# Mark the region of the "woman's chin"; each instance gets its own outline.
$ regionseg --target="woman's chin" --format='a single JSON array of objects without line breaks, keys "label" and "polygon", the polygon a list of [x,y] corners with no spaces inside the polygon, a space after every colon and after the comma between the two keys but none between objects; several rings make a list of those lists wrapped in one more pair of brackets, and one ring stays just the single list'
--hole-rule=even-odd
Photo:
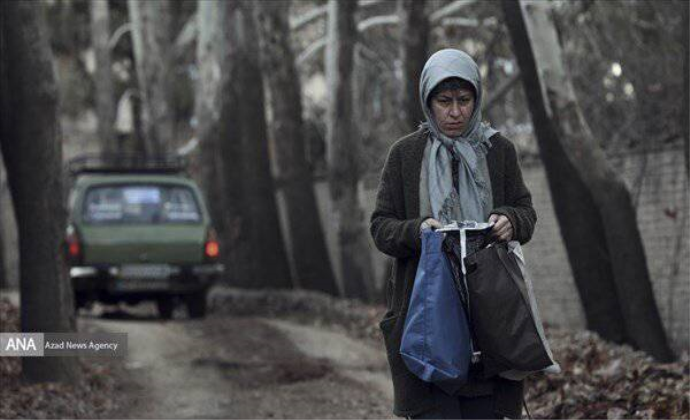
[{"label": "woman's chin", "polygon": [[461,128],[447,128],[443,130],[442,130],[445,135],[449,137],[458,137],[462,135],[463,129]]}]

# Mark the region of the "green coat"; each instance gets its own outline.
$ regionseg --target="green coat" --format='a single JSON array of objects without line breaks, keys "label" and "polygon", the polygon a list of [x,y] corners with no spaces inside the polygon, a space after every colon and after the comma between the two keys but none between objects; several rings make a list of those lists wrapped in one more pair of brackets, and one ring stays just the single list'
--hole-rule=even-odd
[{"label": "green coat", "polygon": [[[419,379],[407,369],[399,353],[401,338],[421,251],[420,225],[429,215],[420,215],[419,188],[421,167],[426,138],[419,130],[398,140],[391,148],[382,173],[378,190],[375,209],[370,220],[370,232],[378,249],[396,259],[387,287],[387,311],[380,325],[384,338],[393,381],[395,398],[394,413],[399,416],[412,416],[434,406],[431,391],[432,385]],[[487,158],[493,197],[493,213],[505,215],[510,221],[514,230],[514,239],[523,244],[530,240],[536,221],[536,214],[532,206],[531,195],[523,181],[514,145],[499,133],[490,138],[493,146],[487,154]],[[470,381],[460,393],[464,396],[476,396],[497,393],[497,405],[506,404],[512,407],[522,396],[522,383],[498,378],[480,380],[470,377]]]}]

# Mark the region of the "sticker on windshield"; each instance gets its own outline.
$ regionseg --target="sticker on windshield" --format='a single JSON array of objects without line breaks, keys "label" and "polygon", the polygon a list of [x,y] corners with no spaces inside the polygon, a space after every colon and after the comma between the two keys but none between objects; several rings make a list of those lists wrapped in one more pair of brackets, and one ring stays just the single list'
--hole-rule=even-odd
[{"label": "sticker on windshield", "polygon": [[134,188],[124,188],[123,191],[124,198],[127,203],[134,204],[157,204],[161,202],[160,193],[160,189],[155,187],[136,187]]}]

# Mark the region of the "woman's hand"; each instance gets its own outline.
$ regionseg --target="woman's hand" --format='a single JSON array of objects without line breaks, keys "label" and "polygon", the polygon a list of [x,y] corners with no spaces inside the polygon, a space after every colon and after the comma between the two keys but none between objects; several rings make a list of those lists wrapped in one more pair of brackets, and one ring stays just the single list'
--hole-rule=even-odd
[{"label": "woman's hand", "polygon": [[442,228],[443,226],[439,221],[433,218],[426,218],[422,223],[420,227],[420,231],[421,231],[425,229],[430,228],[435,230],[436,229]]},{"label": "woman's hand", "polygon": [[509,219],[504,215],[495,214],[491,214],[489,218],[489,223],[495,223],[491,231],[490,239],[495,242],[507,242],[513,239],[514,232],[513,227]]}]

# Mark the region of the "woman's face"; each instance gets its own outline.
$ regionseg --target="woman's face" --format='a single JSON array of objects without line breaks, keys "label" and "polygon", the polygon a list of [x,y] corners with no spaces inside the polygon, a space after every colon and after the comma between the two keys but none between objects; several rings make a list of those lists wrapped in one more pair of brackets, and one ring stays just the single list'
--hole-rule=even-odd
[{"label": "woman's face", "polygon": [[443,134],[449,137],[457,137],[461,135],[466,128],[472,116],[475,104],[474,91],[470,88],[458,88],[458,89],[442,91],[434,96],[431,101],[431,111],[437,125]]}]

